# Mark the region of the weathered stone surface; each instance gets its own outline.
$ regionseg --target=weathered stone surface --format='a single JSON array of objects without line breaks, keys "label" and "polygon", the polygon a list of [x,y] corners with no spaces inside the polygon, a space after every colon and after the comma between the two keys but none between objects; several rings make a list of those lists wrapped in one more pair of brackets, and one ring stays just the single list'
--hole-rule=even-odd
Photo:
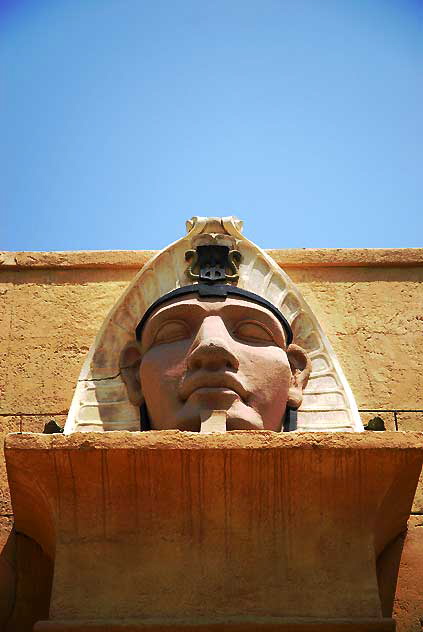
[{"label": "weathered stone surface", "polygon": [[423,516],[411,516],[409,520],[408,530],[403,549],[398,579],[393,615],[397,622],[397,632],[421,632],[422,628],[423,610]]},{"label": "weathered stone surface", "polygon": [[422,311],[423,297],[423,268],[388,268],[384,269],[362,268],[322,268],[318,269],[290,270],[290,276],[298,286],[324,328],[333,346],[356,398],[359,408],[417,409],[421,408],[421,393],[423,389],[423,378],[421,344],[423,329],[423,315]]},{"label": "weathered stone surface", "polygon": [[78,374],[87,352],[105,316],[127,283],[127,278],[133,276],[131,271],[75,270],[63,271],[29,270],[12,282],[9,275],[7,298],[11,308],[4,318],[5,325],[1,330],[5,335],[0,356],[0,384],[2,391],[0,410],[3,414],[36,413],[58,413],[67,411]]},{"label": "weathered stone surface", "polygon": [[78,365],[82,363],[88,349],[88,345],[70,343],[66,345],[58,339],[46,339],[39,341],[15,341],[8,357],[6,380],[8,386],[0,404],[2,414],[17,415],[21,413],[50,414],[67,412],[70,402],[69,394],[74,386],[78,375]]},{"label": "weathered stone surface", "polygon": [[10,516],[12,512],[10,500],[10,494],[4,458],[4,439],[7,434],[13,432],[19,432],[21,428],[20,425],[20,420],[18,417],[4,416],[0,416],[0,516]]},{"label": "weathered stone surface", "polygon": [[[32,415],[34,416],[0,416],[0,516],[11,515],[12,511],[10,500],[10,494],[4,458],[4,453],[3,446],[5,437],[8,433],[21,432],[43,432],[44,424],[52,417],[48,416]],[[66,415],[55,415],[54,418],[61,427],[65,427]]]},{"label": "weathered stone surface", "polygon": [[[123,291],[133,274],[131,270],[126,271],[104,270],[94,270],[30,270],[16,274],[10,298],[13,303],[13,316],[11,320],[10,335],[12,340],[42,339],[48,337],[62,339],[70,330],[73,334],[76,341],[81,337],[95,336],[107,312],[119,294]],[[89,297],[89,301],[83,300],[84,295]]]},{"label": "weathered stone surface", "polygon": [[12,298],[13,282],[17,273],[5,271],[3,271],[0,266],[1,273],[0,274],[0,341],[2,349],[2,353],[7,353],[7,346],[5,349],[3,341],[9,340],[12,314],[12,309],[13,303]]},{"label": "weathered stone surface", "polygon": [[198,432],[187,432],[176,430],[161,431],[143,432],[77,433],[66,435],[48,435],[27,432],[10,434],[6,437],[5,446],[7,450],[31,451],[38,450],[46,451],[51,450],[65,451],[72,449],[97,451],[106,450],[113,444],[114,449],[120,450],[148,448],[157,449],[179,450],[183,447],[190,450],[215,450],[254,449],[295,448],[313,451],[317,450],[348,449],[355,451],[374,449],[375,450],[395,449],[396,454],[405,450],[420,457],[423,452],[423,433],[408,432],[318,433],[279,433],[262,430],[255,431],[245,430],[228,431],[222,434],[202,434]]},{"label": "weathered stone surface", "polygon": [[301,249],[270,249],[266,251],[278,262],[281,267],[337,267],[341,266],[356,267],[382,267],[423,265],[423,249],[419,248],[389,249],[390,248],[373,249],[321,248],[303,248]]},{"label": "weathered stone surface", "polygon": [[8,251],[0,252],[0,266],[9,269],[22,269],[45,268],[51,269],[66,268],[82,269],[87,267],[92,268],[141,268],[151,256],[157,252],[153,250],[133,251],[111,251],[90,251],[36,252],[14,252]]},{"label": "weathered stone surface", "polygon": [[[246,621],[268,616],[279,617],[356,618],[369,617],[381,621],[381,610],[375,572],[375,559],[404,528],[423,455],[423,436],[410,433],[275,433],[267,431],[235,431],[219,435],[168,431],[142,433],[117,432],[64,435],[14,434],[7,437],[6,450],[17,528],[39,542],[56,559],[50,619],[142,618],[158,622],[201,618],[205,623],[240,616]],[[75,564],[79,575],[75,582]],[[330,589],[336,581],[337,591]]]},{"label": "weathered stone surface", "polygon": [[[423,412],[401,412],[397,413],[398,430],[408,432],[423,432]],[[423,406],[423,400],[422,403]]]}]

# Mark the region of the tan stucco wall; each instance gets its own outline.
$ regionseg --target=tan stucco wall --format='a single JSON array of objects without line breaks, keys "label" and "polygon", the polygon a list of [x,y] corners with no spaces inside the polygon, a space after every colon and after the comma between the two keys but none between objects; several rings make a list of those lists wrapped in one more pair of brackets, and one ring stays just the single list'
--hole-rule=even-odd
[{"label": "tan stucco wall", "polygon": [[[0,430],[2,434],[13,431],[42,431],[45,422],[52,418],[63,425],[82,363],[92,341],[109,309],[152,252],[102,252],[64,253],[0,253]],[[423,249],[393,250],[271,250],[271,254],[293,279],[316,314],[334,347],[361,410],[379,411],[388,429],[423,431],[423,358]],[[7,530],[12,513],[2,457],[0,463],[0,523]],[[423,487],[421,483],[413,508],[415,514],[423,514]],[[376,413],[362,413],[364,423]]]}]

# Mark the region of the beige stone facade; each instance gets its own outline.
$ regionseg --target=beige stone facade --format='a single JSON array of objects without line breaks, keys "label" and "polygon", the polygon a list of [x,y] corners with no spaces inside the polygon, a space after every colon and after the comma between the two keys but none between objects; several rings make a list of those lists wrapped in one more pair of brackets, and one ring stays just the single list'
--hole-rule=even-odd
[{"label": "beige stone facade", "polygon": [[[382,417],[388,430],[423,431],[423,289],[423,249],[393,250],[272,250],[268,252],[287,272],[313,310],[333,347],[353,392],[364,423],[377,414]],[[137,272],[153,253],[144,252],[6,253],[0,255],[0,429],[2,437],[9,432],[41,432],[46,421],[53,418],[63,427],[83,360],[107,313]],[[405,548],[413,557],[404,561],[401,567],[396,609],[399,632],[418,632],[423,614],[423,597],[415,587],[419,567],[416,563],[416,550],[423,558],[423,480],[417,492],[413,508],[412,529]],[[0,523],[3,542],[7,542],[12,516],[3,458],[0,463]],[[13,565],[15,560],[5,554],[8,564]],[[0,572],[7,575],[7,564]]]}]

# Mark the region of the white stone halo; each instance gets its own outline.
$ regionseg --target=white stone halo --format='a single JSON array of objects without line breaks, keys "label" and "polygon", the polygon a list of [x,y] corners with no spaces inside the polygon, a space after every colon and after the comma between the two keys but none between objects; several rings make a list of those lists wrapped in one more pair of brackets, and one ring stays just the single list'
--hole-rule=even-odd
[{"label": "white stone halo", "polygon": [[276,306],[287,319],[293,330],[294,342],[306,350],[312,362],[312,370],[298,414],[297,427],[298,431],[362,431],[363,427],[353,395],[330,343],[312,311],[293,282],[269,255],[242,235],[242,221],[234,217],[211,218],[207,217],[195,217],[187,221],[187,234],[152,257],[142,268],[108,314],[87,356],[79,377],[65,426],[65,434],[76,432],[122,430],[136,431],[140,429],[140,410],[129,401],[119,366],[120,352],[129,341],[135,338],[135,329],[147,309],[159,298],[172,290],[192,284],[192,280],[187,275],[185,253],[207,233],[228,235],[241,253],[238,287],[258,294]]}]

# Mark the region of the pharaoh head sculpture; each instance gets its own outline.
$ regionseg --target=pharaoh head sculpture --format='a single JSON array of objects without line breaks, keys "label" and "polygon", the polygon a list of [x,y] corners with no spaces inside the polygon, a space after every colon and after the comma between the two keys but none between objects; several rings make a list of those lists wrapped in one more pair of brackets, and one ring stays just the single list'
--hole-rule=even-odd
[{"label": "pharaoh head sculpture", "polygon": [[219,218],[194,218],[187,222],[188,234],[153,257],[143,268],[109,314],[90,351],[80,376],[64,432],[100,430],[178,429],[197,431],[214,410],[224,412],[227,429],[312,430],[361,430],[362,426],[352,394],[329,343],[312,312],[290,279],[267,254],[242,235],[242,222],[233,217]]}]

